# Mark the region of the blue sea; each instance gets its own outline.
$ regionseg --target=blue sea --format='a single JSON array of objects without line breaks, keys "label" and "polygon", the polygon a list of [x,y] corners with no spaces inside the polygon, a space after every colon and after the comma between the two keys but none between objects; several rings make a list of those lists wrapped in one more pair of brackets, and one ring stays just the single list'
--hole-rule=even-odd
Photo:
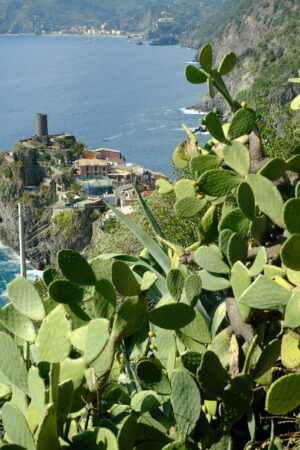
[{"label": "blue sea", "polygon": [[[34,132],[35,114],[39,112],[48,113],[48,126],[50,135],[65,132],[74,134],[77,140],[85,143],[89,148],[104,147],[119,149],[126,156],[127,162],[136,162],[147,168],[159,171],[172,176],[171,158],[173,151],[186,136],[182,123],[193,129],[197,127],[202,115],[186,109],[206,94],[206,85],[190,85],[184,77],[184,66],[195,58],[195,49],[172,46],[137,45],[126,38],[102,38],[42,36],[0,36],[0,150],[13,148],[14,141],[32,136]],[[19,271],[18,262],[15,255],[6,247],[0,246],[1,281],[0,295],[4,295],[5,286]],[[205,142],[207,136],[198,136],[200,143]]]}]

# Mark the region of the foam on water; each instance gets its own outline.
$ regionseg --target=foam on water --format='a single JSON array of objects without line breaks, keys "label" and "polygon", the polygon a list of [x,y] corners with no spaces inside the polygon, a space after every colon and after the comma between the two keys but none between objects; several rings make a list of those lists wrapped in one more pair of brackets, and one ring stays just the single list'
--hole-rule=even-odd
[{"label": "foam on water", "polygon": [[199,111],[195,109],[187,108],[179,108],[180,111],[185,114],[192,115],[206,115],[206,112]]}]

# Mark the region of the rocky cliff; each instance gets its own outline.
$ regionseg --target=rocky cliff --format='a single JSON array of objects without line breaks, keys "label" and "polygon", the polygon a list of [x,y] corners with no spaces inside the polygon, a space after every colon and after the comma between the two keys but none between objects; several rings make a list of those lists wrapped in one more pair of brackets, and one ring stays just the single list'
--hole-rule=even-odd
[{"label": "rocky cliff", "polygon": [[0,241],[19,252],[18,211],[17,202],[22,201],[24,214],[24,225],[26,248],[26,256],[36,268],[41,269],[55,261],[57,251],[63,248],[70,248],[81,252],[90,242],[92,235],[92,225],[87,210],[70,210],[54,216],[52,207],[56,196],[56,183],[47,176],[46,169],[38,162],[36,149],[20,148],[9,154],[3,152],[0,156]]}]

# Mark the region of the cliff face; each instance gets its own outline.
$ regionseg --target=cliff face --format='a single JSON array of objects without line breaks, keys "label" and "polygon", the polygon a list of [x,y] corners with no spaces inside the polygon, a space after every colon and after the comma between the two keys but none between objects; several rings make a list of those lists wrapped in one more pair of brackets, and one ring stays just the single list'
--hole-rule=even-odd
[{"label": "cliff face", "polygon": [[[298,31],[298,23],[300,15],[300,3],[295,0],[287,0],[283,3],[279,0],[263,0],[259,2],[255,0],[248,0],[240,3],[234,15],[223,29],[218,32],[211,41],[214,51],[217,65],[225,54],[230,51],[234,51],[238,57],[238,66],[228,77],[226,81],[230,91],[233,95],[239,90],[252,87],[256,93],[260,93],[265,89],[272,101],[279,101],[284,104],[291,100],[295,95],[294,87],[288,83],[288,78],[297,74],[299,62],[297,56],[299,49],[300,39]],[[197,108],[206,110],[215,105],[224,109],[224,102],[217,97],[213,103],[209,98],[205,98],[196,105]]]},{"label": "cliff face", "polygon": [[54,181],[45,182],[45,169],[38,163],[36,150],[21,148],[14,152],[12,158],[5,154],[0,155],[0,240],[18,252],[19,248],[18,209],[17,202],[22,200],[24,215],[24,228],[26,248],[26,256],[36,268],[41,269],[55,261],[56,253],[62,248],[70,248],[81,252],[90,242],[92,235],[92,224],[87,210],[71,210],[53,216],[53,204],[56,194],[56,185]]}]

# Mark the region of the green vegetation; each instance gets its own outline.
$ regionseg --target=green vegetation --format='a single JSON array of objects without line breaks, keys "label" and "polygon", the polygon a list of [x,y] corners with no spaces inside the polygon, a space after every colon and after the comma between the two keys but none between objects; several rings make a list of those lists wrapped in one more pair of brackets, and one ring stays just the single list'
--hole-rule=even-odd
[{"label": "green vegetation", "polygon": [[[7,285],[9,303],[0,310],[1,327],[0,336],[0,381],[2,448],[30,449],[184,450],[238,448],[248,450],[262,448],[299,448],[300,376],[300,294],[300,182],[295,186],[291,173],[300,174],[300,155],[296,152],[286,160],[280,156],[264,158],[257,126],[258,116],[255,95],[249,90],[240,91],[233,99],[222,78],[235,66],[235,56],[231,53],[225,56],[217,70],[212,67],[212,48],[205,44],[199,55],[200,69],[185,68],[187,79],[196,84],[207,82],[211,97],[217,89],[224,96],[232,114],[229,123],[222,124],[216,112],[206,114],[205,123],[212,137],[201,149],[196,138],[187,127],[187,139],[174,150],[173,162],[189,173],[189,177],[174,182],[159,179],[155,201],[165,198],[170,210],[162,202],[161,211],[179,219],[166,219],[169,229],[162,229],[143,198],[139,195],[140,206],[152,230],[152,236],[130,218],[111,205],[112,209],[144,248],[138,257],[119,253],[98,256],[88,261],[74,250],[61,250],[57,256],[57,269],[47,268],[43,275],[44,285],[38,285],[37,291],[27,279],[19,277]],[[175,232],[182,230],[184,222],[189,225],[195,237],[179,237]],[[65,214],[54,219],[63,229],[68,227],[72,217]],[[299,110],[299,95],[292,103],[292,110]],[[176,198],[174,205],[170,205],[172,196]]]}]

